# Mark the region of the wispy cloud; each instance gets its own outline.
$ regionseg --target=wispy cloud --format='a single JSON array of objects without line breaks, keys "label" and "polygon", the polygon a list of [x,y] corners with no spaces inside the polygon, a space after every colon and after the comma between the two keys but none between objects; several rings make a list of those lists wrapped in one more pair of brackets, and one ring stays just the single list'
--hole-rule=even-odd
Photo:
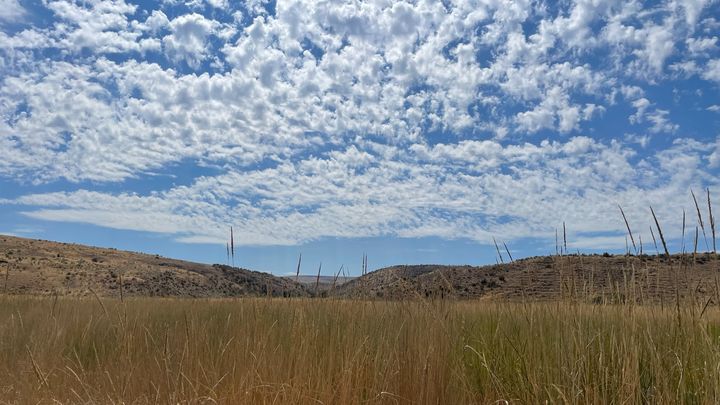
[{"label": "wispy cloud", "polygon": [[[635,162],[636,150],[618,143],[604,144],[585,137],[576,137],[564,143],[556,142],[505,146],[492,141],[425,147],[413,153],[385,146],[384,156],[373,151],[374,144],[366,144],[361,151],[357,146],[270,168],[228,173],[199,179],[193,184],[146,196],[85,191],[27,195],[16,201],[27,206],[49,207],[26,212],[27,216],[38,219],[89,223],[109,227],[180,235],[179,241],[204,243],[223,240],[227,225],[231,224],[244,231],[235,238],[237,243],[257,245],[281,245],[302,243],[325,237],[366,237],[379,236],[465,238],[486,242],[494,235],[507,239],[547,237],[562,220],[571,223],[574,234],[604,231],[622,232],[624,226],[616,211],[621,202],[630,216],[644,223],[651,219],[645,211],[651,203],[674,224],[680,220],[671,211],[690,204],[688,186],[699,185],[711,177],[704,167],[707,160],[713,158],[713,145],[680,140],[671,148]],[[706,184],[718,185],[717,178]]]}]

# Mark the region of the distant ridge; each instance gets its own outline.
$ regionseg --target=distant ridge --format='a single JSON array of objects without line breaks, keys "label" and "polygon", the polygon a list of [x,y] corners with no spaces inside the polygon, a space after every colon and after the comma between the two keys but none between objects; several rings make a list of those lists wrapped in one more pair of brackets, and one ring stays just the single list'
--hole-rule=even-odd
[{"label": "distant ridge", "polygon": [[121,297],[121,286],[123,297],[244,297],[248,296],[307,297],[315,296],[354,299],[473,299],[496,300],[551,300],[574,297],[599,302],[630,300],[641,302],[672,302],[677,294],[682,298],[693,298],[709,303],[720,303],[720,260],[717,255],[708,253],[666,256],[574,255],[534,257],[503,264],[477,267],[465,265],[398,265],[372,271],[361,277],[324,276],[302,275],[295,282],[295,276],[277,277],[267,273],[221,265],[208,265],[166,258],[155,255],[0,235],[0,293],[41,295]]},{"label": "distant ridge", "polygon": [[331,294],[338,297],[368,299],[449,299],[550,300],[575,297],[600,302],[631,300],[642,302],[671,302],[675,299],[676,289],[681,298],[693,297],[720,304],[720,293],[718,283],[720,276],[720,261],[717,255],[710,253],[673,255],[670,261],[664,256],[576,255],[532,257],[504,264],[483,266],[411,265],[393,266],[377,270],[338,286]]},{"label": "distant ridge", "polygon": [[274,276],[270,274],[222,265],[208,265],[166,258],[161,256],[80,245],[29,239],[0,235],[0,292],[15,294],[84,296],[95,294],[110,297],[120,297],[121,289],[124,297],[144,296],[177,297],[209,297],[276,296],[309,296],[308,292],[304,286],[289,279]]}]

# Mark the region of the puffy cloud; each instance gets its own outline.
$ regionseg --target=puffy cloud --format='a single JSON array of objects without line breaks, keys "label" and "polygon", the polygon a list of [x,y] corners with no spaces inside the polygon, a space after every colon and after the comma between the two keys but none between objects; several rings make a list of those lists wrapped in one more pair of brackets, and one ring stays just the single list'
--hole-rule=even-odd
[{"label": "puffy cloud", "polygon": [[207,4],[215,8],[225,10],[229,8],[229,4],[228,0],[207,0]]},{"label": "puffy cloud", "polygon": [[[254,119],[251,132],[274,132],[281,127],[293,127],[288,136],[312,132],[336,139],[346,133],[372,133],[394,138],[414,138],[427,129],[457,132],[533,133],[543,129],[565,133],[581,129],[584,122],[593,119],[593,111],[602,111],[603,92],[615,87],[619,72],[605,72],[593,67],[585,55],[586,49],[613,46],[623,58],[635,58],[659,71],[674,47],[676,30],[662,30],[673,24],[669,16],[661,27],[635,7],[621,3],[580,1],[552,16],[542,8],[534,10],[530,5],[495,3],[474,6],[462,3],[447,8],[438,2],[380,4],[354,3],[339,7],[326,7],[310,2],[288,2],[277,5],[275,16],[260,11],[263,5],[249,6],[252,18],[244,17],[233,26],[197,13],[182,14],[170,21],[163,10],[151,10],[141,19],[136,7],[122,2],[91,2],[86,6],[64,0],[48,4],[59,18],[80,27],[69,32],[58,23],[55,30],[41,34],[48,46],[91,49],[101,54],[130,50],[157,53],[161,46],[168,58],[183,71],[183,63],[195,70],[213,69],[217,74],[213,81],[222,87],[241,86],[239,97],[253,93],[244,112],[237,114]],[[135,100],[114,104],[122,117]],[[535,32],[524,32],[521,23],[536,24]],[[628,24],[634,17],[642,22],[638,28]],[[193,77],[176,77],[181,82],[192,82]],[[149,122],[161,123],[156,113]],[[612,36],[613,28],[625,33]],[[7,41],[24,42],[15,36]]]},{"label": "puffy cloud", "polygon": [[169,23],[169,27],[171,34],[163,37],[163,46],[166,53],[170,59],[176,62],[184,61],[192,68],[197,69],[204,60],[208,58],[207,39],[218,27],[218,23],[212,20],[206,18],[202,15],[196,13],[192,13],[175,18]]},{"label": "puffy cloud", "polygon": [[[613,47],[612,54],[618,69],[623,69],[637,77],[649,78],[658,77],[663,73],[667,60],[678,54],[678,39],[683,39],[691,53],[698,51],[701,47],[709,45],[690,37],[694,30],[696,21],[705,7],[706,1],[688,1],[682,6],[675,2],[667,2],[661,3],[650,9],[644,9],[645,4],[633,1],[624,3],[619,11],[608,16],[608,23],[602,29],[601,37],[605,42]],[[685,10],[686,19],[682,20],[678,8]],[[628,52],[633,53],[634,59],[629,57]]]},{"label": "puffy cloud", "polygon": [[26,11],[19,2],[18,0],[0,0],[0,25],[4,22],[13,22],[18,20],[26,15]]},{"label": "puffy cloud", "polygon": [[49,1],[46,6],[63,22],[57,23],[54,33],[57,42],[53,45],[72,52],[79,52],[88,49],[94,52],[109,53],[118,53],[130,51],[142,51],[148,47],[154,47],[153,41],[140,41],[141,34],[131,26],[127,16],[135,13],[137,6],[128,4],[123,0],[101,1],[93,1],[78,3],[66,0]]},{"label": "puffy cloud", "polygon": [[674,51],[674,44],[672,29],[668,24],[664,25],[654,25],[646,28],[643,34],[645,37],[645,47],[636,51],[637,55],[646,60],[647,64],[657,73],[662,71],[666,60]]},{"label": "puffy cloud", "polygon": [[711,37],[695,38],[690,38],[686,40],[687,46],[691,54],[696,55],[705,55],[712,51],[716,50],[717,46],[718,38],[715,36]]},{"label": "puffy cloud", "polygon": [[701,75],[704,79],[717,82],[720,82],[720,59],[711,59],[706,65]]},{"label": "puffy cloud", "polygon": [[145,21],[144,25],[153,32],[157,32],[161,29],[166,27],[170,24],[169,20],[164,12],[160,10],[154,10],[151,14]]}]

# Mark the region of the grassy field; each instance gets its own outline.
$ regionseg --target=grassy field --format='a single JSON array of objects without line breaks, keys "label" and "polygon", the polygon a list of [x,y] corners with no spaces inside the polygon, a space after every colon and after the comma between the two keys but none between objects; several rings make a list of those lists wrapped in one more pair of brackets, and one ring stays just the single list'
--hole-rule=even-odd
[{"label": "grassy field", "polygon": [[570,302],[524,304],[444,301],[388,302],[294,299],[187,300],[169,299],[104,300],[57,298],[0,297],[0,403],[316,403],[333,404],[372,403],[490,403],[500,401],[523,403],[559,402],[572,403],[717,403],[720,399],[720,310],[700,306],[668,307],[577,304]]}]

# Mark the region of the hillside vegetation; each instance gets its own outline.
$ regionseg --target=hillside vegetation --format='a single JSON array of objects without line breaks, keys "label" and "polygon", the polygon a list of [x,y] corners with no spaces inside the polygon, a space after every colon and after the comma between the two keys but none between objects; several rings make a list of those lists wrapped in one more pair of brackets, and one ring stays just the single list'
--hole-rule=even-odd
[{"label": "hillside vegetation", "polygon": [[0,235],[0,291],[11,294],[78,296],[96,295],[120,298],[121,292],[125,297],[140,296],[189,297],[282,296],[308,296],[307,290],[301,285],[290,279],[276,277],[271,274],[220,265],[208,265],[166,258],[159,256],[79,245],[27,239]]},{"label": "hillside vegetation", "polygon": [[358,299],[473,299],[518,301],[525,300],[553,300],[571,298],[594,302],[614,302],[631,300],[637,303],[669,303],[678,298],[720,304],[720,260],[716,254],[706,253],[664,256],[558,255],[523,259],[504,264],[483,266],[405,265],[379,269],[357,278],[322,276],[318,284],[316,276],[286,277],[278,277],[265,273],[221,265],[209,265],[165,258],[159,256],[78,245],[0,236],[0,291],[12,294],[120,297],[121,289],[124,297],[217,297],[263,296],[290,297],[313,296]]},{"label": "hillside vegetation", "polygon": [[714,253],[701,253],[669,256],[646,256],[576,255],[533,257],[504,264],[478,267],[469,266],[416,265],[394,266],[378,270],[338,286],[332,293],[336,296],[350,298],[415,299],[438,299],[449,298],[509,300],[513,301],[536,300],[559,300],[568,298],[581,299],[591,302],[613,302],[631,300],[638,303],[659,303],[672,302],[678,297],[682,299],[711,299],[715,303],[720,303],[720,258]]}]

